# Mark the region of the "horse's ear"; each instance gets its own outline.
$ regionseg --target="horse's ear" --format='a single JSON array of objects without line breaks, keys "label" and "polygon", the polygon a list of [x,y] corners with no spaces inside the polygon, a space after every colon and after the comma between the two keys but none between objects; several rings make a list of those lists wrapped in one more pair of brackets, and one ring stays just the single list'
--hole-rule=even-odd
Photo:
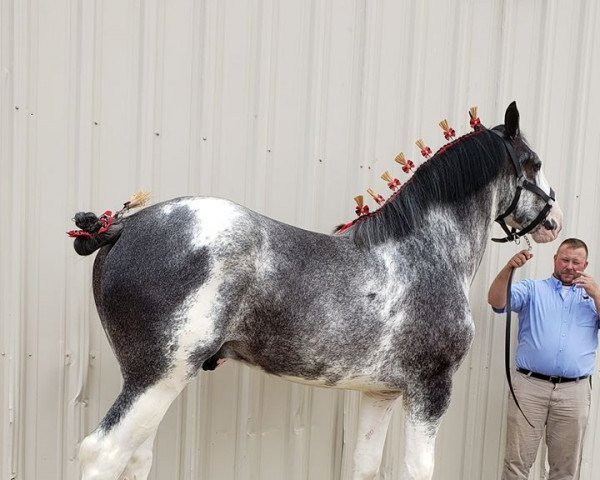
[{"label": "horse's ear", "polygon": [[519,134],[519,114],[515,100],[507,108],[505,115],[505,120],[504,122],[507,136],[512,139],[516,138]]}]

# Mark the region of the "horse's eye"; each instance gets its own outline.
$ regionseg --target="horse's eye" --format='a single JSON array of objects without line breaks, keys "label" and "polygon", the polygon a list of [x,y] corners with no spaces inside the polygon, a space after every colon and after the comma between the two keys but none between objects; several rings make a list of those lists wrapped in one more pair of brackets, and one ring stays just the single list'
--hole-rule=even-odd
[{"label": "horse's eye", "polygon": [[526,157],[522,164],[524,168],[530,171],[536,172],[540,170],[542,164],[539,158],[534,154],[531,155]]}]

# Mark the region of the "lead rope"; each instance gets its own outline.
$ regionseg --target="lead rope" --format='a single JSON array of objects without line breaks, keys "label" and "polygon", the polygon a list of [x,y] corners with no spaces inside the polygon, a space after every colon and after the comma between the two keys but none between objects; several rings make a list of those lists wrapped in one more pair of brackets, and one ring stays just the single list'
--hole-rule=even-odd
[{"label": "lead rope", "polygon": [[[529,425],[533,428],[535,428],[531,422],[530,422],[520,406],[514,391],[511,379],[511,355],[510,353],[511,345],[511,292],[512,280],[515,268],[511,268],[511,270],[507,286],[506,319],[505,346],[505,372],[511,394],[517,407]],[[528,250],[531,251],[532,247],[527,235],[523,236],[523,237],[528,245]],[[515,241],[515,243],[519,243]]]}]

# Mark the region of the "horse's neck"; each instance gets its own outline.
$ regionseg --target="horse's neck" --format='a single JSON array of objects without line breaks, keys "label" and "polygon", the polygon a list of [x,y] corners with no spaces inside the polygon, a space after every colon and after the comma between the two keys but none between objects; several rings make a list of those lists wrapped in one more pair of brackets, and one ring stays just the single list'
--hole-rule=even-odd
[{"label": "horse's neck", "polygon": [[495,184],[490,186],[462,201],[432,207],[427,215],[422,228],[408,239],[402,249],[413,250],[428,257],[442,269],[451,268],[461,279],[470,284],[478,268],[490,238],[492,224],[495,213],[495,205],[497,190]]}]

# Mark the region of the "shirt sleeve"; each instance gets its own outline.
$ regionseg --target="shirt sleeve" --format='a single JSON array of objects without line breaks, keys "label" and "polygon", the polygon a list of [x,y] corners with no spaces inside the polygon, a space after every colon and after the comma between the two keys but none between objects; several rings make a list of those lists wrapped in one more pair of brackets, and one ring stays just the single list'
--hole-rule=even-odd
[{"label": "shirt sleeve", "polygon": [[[515,312],[520,313],[529,300],[530,299],[533,282],[530,280],[525,280],[515,283],[511,287],[511,311]],[[492,307],[493,311],[497,313],[506,313],[506,307],[498,309],[499,308]]]}]

